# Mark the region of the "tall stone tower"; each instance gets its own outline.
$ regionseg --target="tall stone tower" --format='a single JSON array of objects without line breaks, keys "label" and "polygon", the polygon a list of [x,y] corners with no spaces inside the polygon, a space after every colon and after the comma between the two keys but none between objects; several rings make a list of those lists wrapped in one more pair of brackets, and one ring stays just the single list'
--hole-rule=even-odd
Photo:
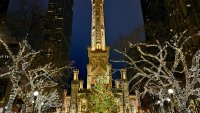
[{"label": "tall stone tower", "polygon": [[[117,107],[113,109],[115,109],[117,113],[139,113],[138,109],[139,105],[140,107],[138,99],[136,95],[129,95],[128,82],[126,75],[126,70],[122,70],[121,73],[121,80],[116,80],[116,84],[115,87],[112,87],[112,74],[111,70],[112,68],[111,63],[110,65],[108,61],[109,55],[109,47],[106,46],[105,39],[104,17],[104,13],[103,9],[104,5],[104,0],[91,0],[92,6],[92,18],[91,39],[91,45],[88,49],[88,54],[89,62],[87,65],[87,88],[83,88],[84,84],[83,80],[79,80],[78,77],[78,70],[74,68],[73,75],[74,75],[73,79],[71,83],[71,94],[64,94],[64,102],[62,108],[63,109],[57,109],[57,113],[62,113],[59,111],[63,111],[66,113],[90,113],[94,111],[93,109],[95,101],[90,97],[94,95],[93,92],[96,87],[93,88],[93,86],[99,86],[95,84],[99,83],[98,82],[102,83],[103,80],[103,86],[104,86],[110,90],[111,90],[110,94],[112,93],[114,97],[113,99],[114,101],[113,105]],[[109,101],[103,99],[104,102],[96,106],[102,106],[105,101]],[[102,113],[108,113],[107,109]],[[106,96],[110,96],[108,93]]]},{"label": "tall stone tower", "polygon": [[111,78],[111,66],[108,61],[109,55],[109,47],[106,47],[105,39],[105,35],[104,18],[104,13],[103,9],[104,5],[104,0],[92,0],[92,19],[91,38],[91,47],[88,48],[88,53],[89,63],[87,66],[87,89],[90,89],[91,87],[91,86],[95,85],[95,81],[98,81],[98,76],[107,76],[107,81],[110,87],[112,87]]}]

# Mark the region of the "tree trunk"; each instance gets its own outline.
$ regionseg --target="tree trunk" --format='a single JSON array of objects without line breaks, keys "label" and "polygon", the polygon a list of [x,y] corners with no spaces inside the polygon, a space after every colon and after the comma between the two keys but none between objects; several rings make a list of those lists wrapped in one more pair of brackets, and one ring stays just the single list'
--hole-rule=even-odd
[{"label": "tree trunk", "polygon": [[12,109],[14,101],[17,95],[17,87],[15,86],[13,86],[11,90],[11,91],[7,105],[7,109],[6,109],[5,113],[12,113]]}]

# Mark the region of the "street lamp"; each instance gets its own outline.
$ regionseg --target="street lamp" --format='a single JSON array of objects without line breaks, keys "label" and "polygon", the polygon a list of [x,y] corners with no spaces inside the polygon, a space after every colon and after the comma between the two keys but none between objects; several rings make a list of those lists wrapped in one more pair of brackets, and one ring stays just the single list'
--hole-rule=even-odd
[{"label": "street lamp", "polygon": [[158,107],[159,112],[163,112],[161,113],[165,112],[163,111],[164,109],[164,105],[163,107],[164,103],[163,105],[164,99],[159,100],[157,101]]},{"label": "street lamp", "polygon": [[33,113],[35,113],[35,109],[36,99],[39,94],[39,93],[36,89],[36,92],[35,90],[33,94],[34,96],[34,100],[32,101],[33,105]]},{"label": "street lamp", "polygon": [[40,92],[36,91],[32,94],[36,97],[40,94],[38,93]]},{"label": "street lamp", "polygon": [[[168,92],[170,95],[172,100],[171,103],[171,107],[173,107],[174,108],[174,112],[175,112],[175,107],[172,106],[173,102],[172,104],[173,98],[173,96],[174,90],[170,88],[169,90],[168,88]],[[173,111],[172,110],[172,112],[173,112]]]},{"label": "street lamp", "polygon": [[166,99],[169,103],[171,100],[168,96]]},{"label": "street lamp", "polygon": [[168,105],[168,109],[172,111],[170,112],[173,113],[172,109],[170,108],[172,108],[170,102],[172,100],[168,97],[165,98],[165,99],[170,105],[169,107]]},{"label": "street lamp", "polygon": [[42,101],[41,105],[43,106],[44,104]]},{"label": "street lamp", "polygon": [[168,89],[168,93],[171,94],[175,93],[174,92],[174,90],[172,89]]}]

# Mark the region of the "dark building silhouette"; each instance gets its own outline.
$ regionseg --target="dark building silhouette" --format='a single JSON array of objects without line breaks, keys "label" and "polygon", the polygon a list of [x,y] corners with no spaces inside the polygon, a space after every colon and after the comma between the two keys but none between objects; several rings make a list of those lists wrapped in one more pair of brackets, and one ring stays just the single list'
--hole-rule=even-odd
[{"label": "dark building silhouette", "polygon": [[72,13],[73,0],[49,0],[47,17],[47,21],[45,27],[45,38],[46,44],[45,42],[45,47],[49,55],[49,59],[58,67],[67,65],[69,62],[70,41],[72,28],[72,17],[73,11]]},{"label": "dark building silhouette", "polygon": [[[176,34],[180,36],[183,31],[187,30],[187,31],[184,36],[187,37],[193,35],[199,31],[200,31],[200,1],[196,0],[166,0],[162,1],[158,0],[141,0],[141,3],[143,15],[145,30],[146,38],[147,40],[154,39],[158,39],[162,41],[163,42],[167,40],[168,41]],[[196,50],[199,49],[200,41],[200,37],[195,36],[185,44],[186,53],[188,53],[188,57],[189,56],[193,55]]]},{"label": "dark building silhouette", "polygon": [[[164,1],[156,0],[141,0],[141,4],[143,16],[145,31],[147,41],[148,40],[154,38],[161,38],[165,36],[170,31],[169,20],[167,9],[166,9]],[[166,38],[167,37],[163,38],[166,39]],[[167,38],[169,37],[168,35]]]},{"label": "dark building silhouette", "polygon": [[5,31],[5,24],[4,24],[6,19],[7,13],[8,8],[9,0],[1,0],[0,3],[0,34],[6,34],[4,33]]},{"label": "dark building silhouette", "polygon": [[200,22],[199,24],[200,11],[199,9],[200,5],[200,1],[192,0],[180,0],[176,1],[172,0],[165,0],[165,7],[166,7],[168,11],[168,15],[170,22],[171,28],[172,28],[174,32],[178,32],[182,31],[186,29],[189,29],[190,34],[196,32],[198,29],[199,31]]},{"label": "dark building silhouette", "polygon": [[3,20],[4,22],[7,14],[7,12],[9,2],[9,0],[1,0],[0,3],[0,20],[1,24],[0,22],[1,25]]},{"label": "dark building silhouette", "polygon": [[166,38],[170,36],[170,35],[174,35],[176,33],[182,32],[186,29],[188,29],[188,34],[191,34],[197,32],[199,29],[200,31],[199,25],[200,27],[200,8],[199,10],[200,5],[200,1],[192,0],[166,0],[162,1],[158,0],[141,0],[141,4],[142,8],[144,22],[146,31],[146,35],[147,39],[154,37],[157,38],[160,36],[164,36]]}]

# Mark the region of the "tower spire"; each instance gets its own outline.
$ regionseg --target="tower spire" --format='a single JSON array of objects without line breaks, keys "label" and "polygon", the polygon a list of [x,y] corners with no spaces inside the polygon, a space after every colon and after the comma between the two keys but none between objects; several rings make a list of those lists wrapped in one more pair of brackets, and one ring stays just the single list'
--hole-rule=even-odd
[{"label": "tower spire", "polygon": [[108,82],[110,89],[112,86],[112,75],[111,71],[112,67],[109,63],[108,61],[109,55],[109,47],[106,46],[105,42],[105,38],[104,19],[104,11],[103,13],[104,0],[91,0],[92,4],[92,17],[91,40],[91,47],[88,48],[88,54],[89,62],[87,66],[87,89],[91,89],[93,87],[90,87],[96,84],[96,81],[98,81],[100,76],[105,76],[107,82]]},{"label": "tower spire", "polygon": [[103,9],[104,5],[104,0],[92,0],[92,21],[91,42],[91,47],[92,51],[98,50],[102,50],[104,51],[106,47],[105,40],[105,33],[104,18],[104,13]]}]

